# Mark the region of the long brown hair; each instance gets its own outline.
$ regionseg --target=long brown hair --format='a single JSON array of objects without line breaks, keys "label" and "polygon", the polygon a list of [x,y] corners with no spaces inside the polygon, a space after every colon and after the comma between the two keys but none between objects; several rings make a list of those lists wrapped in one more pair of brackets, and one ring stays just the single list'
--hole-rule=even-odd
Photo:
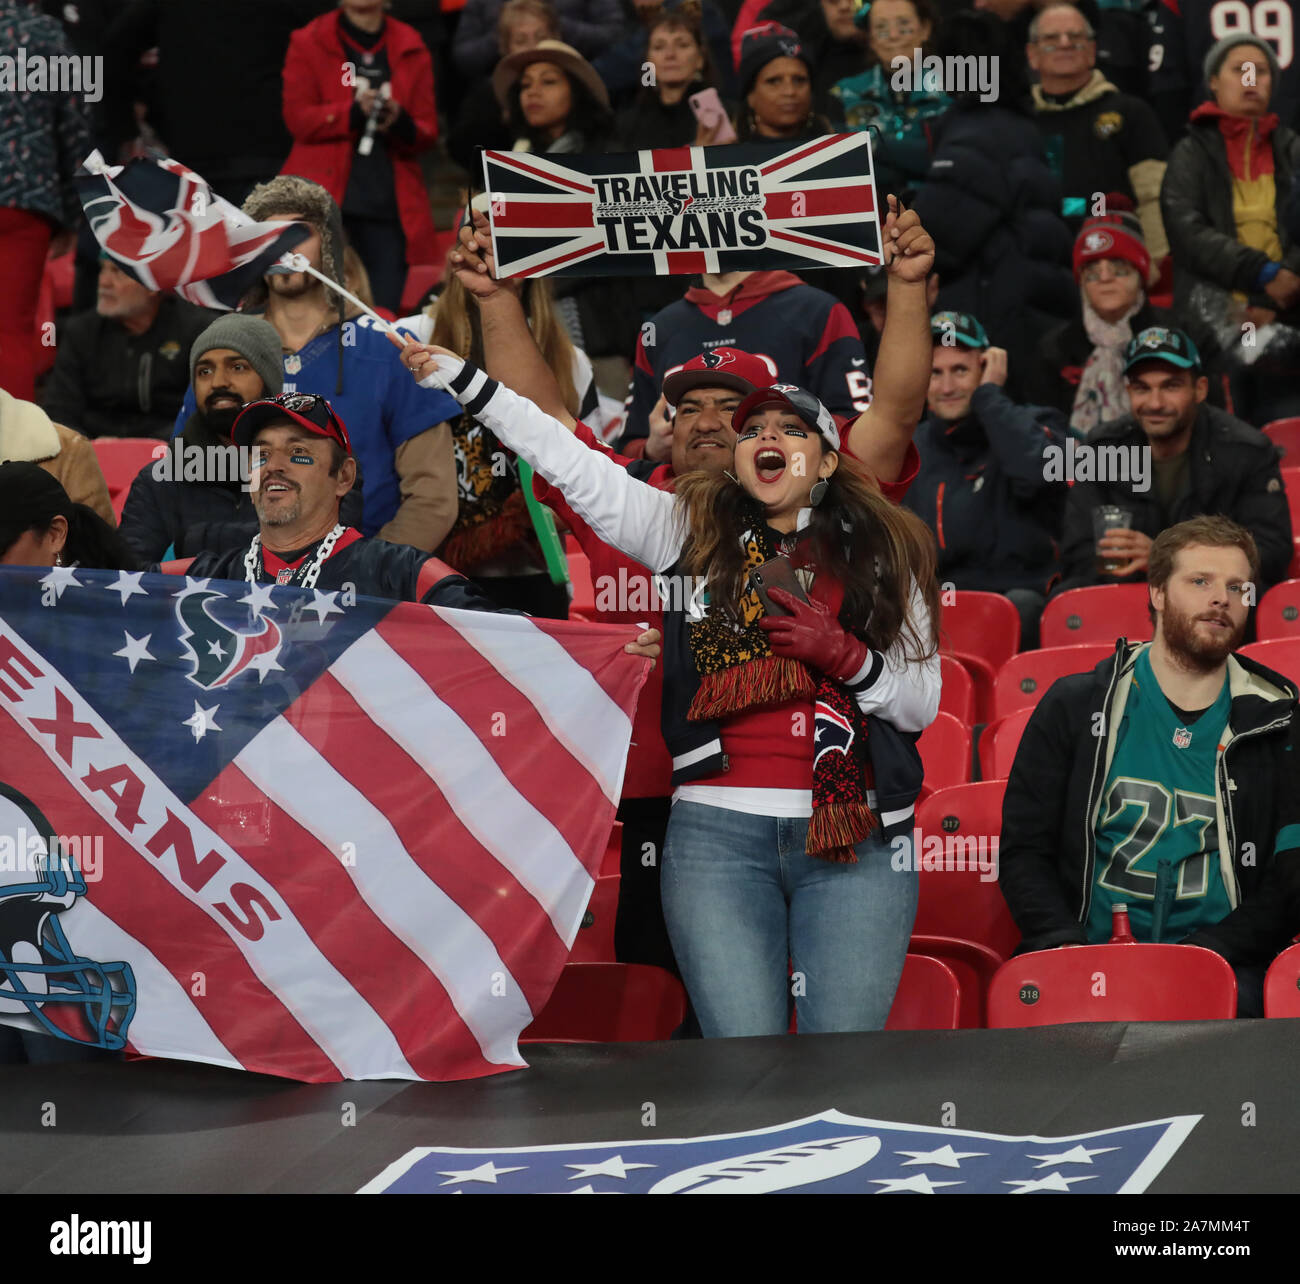
[{"label": "long brown hair", "polygon": [[[570,413],[576,416],[580,408],[579,393],[574,381],[575,348],[556,310],[551,284],[541,278],[525,281],[521,299],[536,345],[558,382],[564,403]],[[431,342],[450,350],[480,366],[484,364],[481,329],[476,305],[471,304],[464,288],[454,275],[449,275],[446,285],[435,303],[425,310],[435,319]]]},{"label": "long brown hair", "polygon": [[[937,555],[933,534],[915,514],[886,500],[872,477],[842,452],[822,503],[813,509],[810,522],[813,560],[818,570],[838,580],[845,590],[839,623],[865,640],[875,650],[886,651],[901,637],[908,660],[926,660],[938,650],[939,598],[935,572]],[[688,536],[683,554],[686,573],[708,578],[710,599],[734,619],[747,575],[743,532],[766,520],[763,505],[726,475],[697,471],[678,477],[675,490]],[[929,612],[929,627],[924,636],[910,609],[910,582],[914,580]]]}]

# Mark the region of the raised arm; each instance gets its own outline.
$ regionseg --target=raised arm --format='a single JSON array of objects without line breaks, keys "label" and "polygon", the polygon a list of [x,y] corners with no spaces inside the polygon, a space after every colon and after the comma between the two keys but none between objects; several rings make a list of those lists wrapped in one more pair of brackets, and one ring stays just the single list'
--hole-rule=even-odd
[{"label": "raised arm", "polygon": [[897,198],[891,196],[882,238],[888,276],[886,316],[873,375],[873,403],[852,423],[847,438],[848,449],[883,482],[897,481],[915,430],[924,412],[931,371],[931,342],[926,282],[934,261],[934,244],[915,211],[898,212]]},{"label": "raised arm", "polygon": [[424,388],[444,387],[476,419],[562,493],[573,511],[591,527],[597,537],[655,572],[667,570],[678,560],[685,538],[676,516],[673,496],[636,480],[609,456],[584,444],[562,423],[490,377],[484,371],[439,348],[410,344],[402,357]]}]

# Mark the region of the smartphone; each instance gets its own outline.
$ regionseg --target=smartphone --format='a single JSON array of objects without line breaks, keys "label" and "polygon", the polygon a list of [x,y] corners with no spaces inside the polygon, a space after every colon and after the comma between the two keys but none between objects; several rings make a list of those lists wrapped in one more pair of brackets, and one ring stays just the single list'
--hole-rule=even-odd
[{"label": "smartphone", "polygon": [[767,614],[775,616],[790,615],[789,611],[770,598],[768,590],[777,588],[806,603],[810,601],[798,579],[794,566],[788,557],[777,556],[750,570],[750,581],[761,601]]},{"label": "smartphone", "polygon": [[702,125],[711,130],[720,125],[714,139],[714,143],[731,143],[736,141],[737,136],[715,88],[709,88],[690,96],[688,101],[694,115]]}]

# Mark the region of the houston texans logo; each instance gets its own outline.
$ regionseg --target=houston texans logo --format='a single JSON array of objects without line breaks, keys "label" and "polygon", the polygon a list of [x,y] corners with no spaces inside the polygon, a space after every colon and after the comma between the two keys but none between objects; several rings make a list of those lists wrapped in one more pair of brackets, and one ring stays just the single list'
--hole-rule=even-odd
[{"label": "houston texans logo", "polygon": [[815,746],[814,769],[824,754],[831,752],[838,752],[848,756],[854,740],[854,730],[851,722],[825,704],[818,702],[815,708],[815,727],[814,742]]},{"label": "houston texans logo", "polygon": [[233,628],[214,617],[208,609],[209,598],[226,600],[224,594],[208,591],[184,594],[176,605],[177,616],[182,626],[180,638],[193,667],[186,676],[198,686],[210,690],[227,686],[241,673],[250,668],[258,672],[260,682],[268,669],[281,667],[275,662],[283,641],[281,630],[275,622],[259,614],[253,623],[254,627],[246,631]]},{"label": "houston texans logo", "polygon": [[675,217],[680,215],[696,198],[692,195],[681,197],[668,193],[663,198],[668,205],[671,215]]},{"label": "houston texans logo", "polygon": [[716,369],[735,362],[734,354],[730,351],[725,349],[719,349],[701,353],[701,361],[704,367],[711,369]]}]

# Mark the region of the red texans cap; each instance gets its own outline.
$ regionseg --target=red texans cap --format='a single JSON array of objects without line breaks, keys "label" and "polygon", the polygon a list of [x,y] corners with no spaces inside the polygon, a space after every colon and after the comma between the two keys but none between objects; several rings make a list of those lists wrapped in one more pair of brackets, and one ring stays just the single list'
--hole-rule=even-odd
[{"label": "red texans cap", "polygon": [[698,387],[727,387],[748,395],[757,388],[767,386],[778,373],[774,365],[767,358],[729,347],[719,347],[701,353],[682,365],[669,370],[662,381],[662,391],[668,403],[675,407],[683,393]]},{"label": "red texans cap", "polygon": [[349,455],[353,453],[347,430],[326,399],[318,394],[286,393],[275,397],[262,399],[249,403],[235,420],[231,430],[231,443],[243,447],[250,446],[257,432],[269,423],[290,419],[314,434],[329,438],[340,444]]}]

